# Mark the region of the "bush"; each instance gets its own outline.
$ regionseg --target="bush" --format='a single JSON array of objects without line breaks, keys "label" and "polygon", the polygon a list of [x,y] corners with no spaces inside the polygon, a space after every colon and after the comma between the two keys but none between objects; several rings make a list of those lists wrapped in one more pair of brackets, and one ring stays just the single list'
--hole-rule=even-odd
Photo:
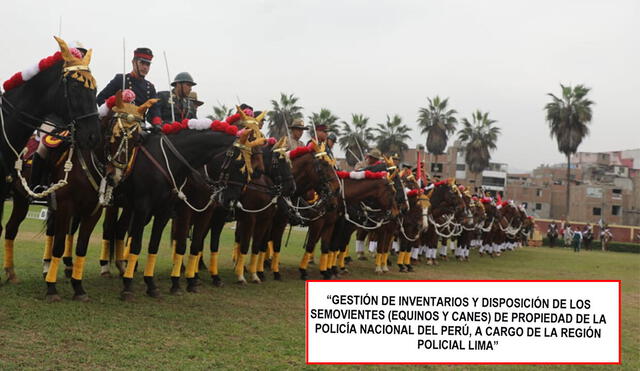
[{"label": "bush", "polygon": [[[621,252],[640,253],[640,244],[634,243],[630,243],[613,241],[608,243],[608,251]],[[591,250],[601,250],[601,240],[594,240],[591,244]],[[563,239],[556,239],[555,247],[563,247]],[[545,237],[543,240],[543,246],[550,246],[548,239]],[[582,248],[584,249],[584,243]]]}]

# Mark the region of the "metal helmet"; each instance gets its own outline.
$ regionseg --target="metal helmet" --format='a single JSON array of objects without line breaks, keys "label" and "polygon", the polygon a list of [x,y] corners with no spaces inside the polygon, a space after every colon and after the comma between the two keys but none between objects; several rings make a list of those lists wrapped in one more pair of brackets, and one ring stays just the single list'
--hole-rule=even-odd
[{"label": "metal helmet", "polygon": [[185,83],[183,82],[189,83],[193,86],[197,85],[196,84],[193,79],[191,75],[187,72],[180,72],[175,76],[174,81],[170,85],[176,87],[174,86],[178,83]]}]

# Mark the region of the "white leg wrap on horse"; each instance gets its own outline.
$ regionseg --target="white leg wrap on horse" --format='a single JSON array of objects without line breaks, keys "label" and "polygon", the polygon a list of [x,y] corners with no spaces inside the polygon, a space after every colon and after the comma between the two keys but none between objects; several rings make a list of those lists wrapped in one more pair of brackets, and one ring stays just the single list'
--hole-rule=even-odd
[{"label": "white leg wrap on horse", "polygon": [[400,244],[399,241],[393,241],[392,244],[392,250],[396,252],[399,252],[400,248]]},{"label": "white leg wrap on horse", "polygon": [[364,252],[365,248],[365,242],[360,240],[356,240],[355,245],[355,247],[356,253],[363,252]]},{"label": "white leg wrap on horse", "polygon": [[411,251],[411,258],[415,260],[417,260],[419,255],[420,249],[421,248],[417,248],[413,247]]},{"label": "white leg wrap on horse", "polygon": [[440,254],[446,256],[447,254],[447,246],[443,244],[440,248]]},{"label": "white leg wrap on horse", "polygon": [[420,250],[419,254],[423,254],[424,255],[428,258],[428,250],[426,245],[420,245]]},{"label": "white leg wrap on horse", "polygon": [[436,248],[432,248],[428,250],[430,250],[431,257],[432,259],[436,259],[437,255],[437,250]]},{"label": "white leg wrap on horse", "polygon": [[370,241],[369,244],[369,250],[371,253],[375,253],[377,250],[377,246],[378,242],[376,241]]}]

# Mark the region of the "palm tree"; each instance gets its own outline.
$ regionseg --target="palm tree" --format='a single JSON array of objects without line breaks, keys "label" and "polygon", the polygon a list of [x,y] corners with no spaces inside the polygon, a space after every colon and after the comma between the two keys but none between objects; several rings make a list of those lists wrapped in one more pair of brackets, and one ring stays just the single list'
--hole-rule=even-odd
[{"label": "palm tree", "polygon": [[339,127],[336,123],[339,118],[331,113],[330,109],[322,108],[319,113],[314,113],[310,116],[308,116],[309,124],[314,126],[323,125],[327,126],[327,131],[336,133],[338,136],[339,132]]},{"label": "palm tree", "polygon": [[223,104],[220,104],[220,106],[213,106],[214,111],[213,115],[209,115],[206,117],[212,120],[217,120],[222,121],[233,114],[234,110],[234,108],[230,108]]},{"label": "palm tree", "polygon": [[470,171],[476,174],[480,173],[488,167],[491,158],[490,151],[496,149],[496,142],[501,129],[492,125],[498,121],[489,119],[488,112],[484,113],[478,110],[471,115],[472,123],[464,117],[462,121],[463,127],[458,133],[458,139],[462,142],[465,149],[465,161]]},{"label": "palm tree", "polygon": [[279,101],[271,100],[272,110],[268,112],[269,126],[268,136],[279,138],[287,134],[287,126],[292,124],[293,120],[303,117],[302,111],[303,107],[297,105],[299,98],[294,96],[294,94],[287,95],[287,94],[281,92]]},{"label": "palm tree", "polygon": [[352,114],[351,124],[343,120],[342,123],[341,135],[338,141],[339,145],[346,153],[346,159],[348,164],[353,167],[358,162],[363,159],[364,155],[369,148],[369,142],[373,141],[374,137],[370,130],[367,127],[369,118],[361,114]]},{"label": "palm tree", "polygon": [[561,85],[562,93],[562,99],[551,93],[547,94],[552,97],[552,101],[545,106],[546,114],[546,119],[549,124],[551,138],[556,137],[559,151],[567,156],[567,180],[566,203],[566,216],[569,217],[570,203],[570,155],[576,153],[579,146],[583,140],[589,133],[589,129],[587,125],[592,120],[592,113],[591,106],[594,102],[590,100],[586,97],[590,89],[581,84],[574,87],[568,86]]},{"label": "palm tree", "polygon": [[409,148],[405,142],[412,137],[408,134],[411,130],[408,126],[402,124],[402,120],[400,116],[396,114],[392,118],[388,115],[387,115],[385,124],[379,124],[375,130],[378,134],[375,138],[379,150],[384,154],[390,155],[396,152],[400,157],[402,161],[403,158],[403,152]]},{"label": "palm tree", "polygon": [[455,117],[458,111],[448,108],[448,98],[442,100],[438,95],[434,99],[428,98],[428,107],[419,109],[418,126],[422,129],[421,134],[427,134],[427,139],[426,144],[428,152],[437,155],[443,154],[446,148],[449,135],[455,133],[456,125],[458,121]]}]

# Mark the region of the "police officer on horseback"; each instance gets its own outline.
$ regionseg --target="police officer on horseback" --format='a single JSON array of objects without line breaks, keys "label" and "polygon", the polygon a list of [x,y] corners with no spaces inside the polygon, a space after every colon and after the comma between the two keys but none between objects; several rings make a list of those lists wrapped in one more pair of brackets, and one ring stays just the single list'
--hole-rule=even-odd
[{"label": "police officer on horseback", "polygon": [[[132,61],[132,71],[128,73],[124,76],[124,88],[132,90],[136,95],[134,103],[138,106],[142,105],[148,100],[157,97],[155,86],[151,82],[146,79],[153,57],[152,51],[148,48],[143,47],[135,49]],[[97,96],[96,101],[99,106],[103,104],[105,100],[112,96],[119,90],[123,89],[123,74],[117,74]],[[147,121],[157,125],[162,123],[160,115],[159,106],[156,104],[149,109],[147,115]]]},{"label": "police officer on horseback", "polygon": [[190,96],[192,88],[196,83],[191,75],[187,72],[180,72],[175,76],[174,80],[170,85],[174,88],[170,91],[162,91],[158,93],[160,115],[163,123],[169,123],[175,121],[181,121],[185,119],[193,119],[197,118],[197,104]]}]

